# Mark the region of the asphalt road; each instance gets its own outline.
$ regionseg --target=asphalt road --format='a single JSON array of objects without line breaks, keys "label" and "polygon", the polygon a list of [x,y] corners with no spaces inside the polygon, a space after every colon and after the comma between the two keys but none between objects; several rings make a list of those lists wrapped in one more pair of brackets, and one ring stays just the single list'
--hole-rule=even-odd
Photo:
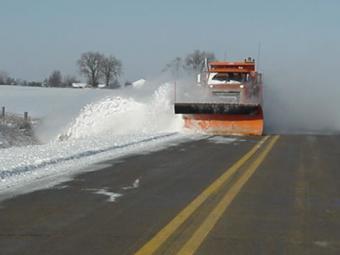
[{"label": "asphalt road", "polygon": [[272,136],[265,138],[239,138],[234,141],[217,138],[188,142],[147,154],[134,155],[110,161],[100,170],[79,175],[71,181],[46,189],[15,197],[0,203],[0,254],[83,254],[245,254],[340,254],[340,136],[303,136]]}]

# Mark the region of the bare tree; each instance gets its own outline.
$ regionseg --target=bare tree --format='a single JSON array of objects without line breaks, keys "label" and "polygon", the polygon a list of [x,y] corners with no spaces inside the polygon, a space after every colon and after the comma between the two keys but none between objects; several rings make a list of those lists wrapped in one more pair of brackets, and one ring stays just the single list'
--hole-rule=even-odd
[{"label": "bare tree", "polygon": [[108,87],[112,84],[117,84],[117,81],[122,72],[122,62],[113,56],[108,56],[110,57],[104,57],[101,63],[100,70],[101,73],[104,79],[104,80],[106,87]]},{"label": "bare tree", "polygon": [[169,71],[171,74],[177,78],[181,75],[183,67],[184,67],[183,59],[179,57],[174,58],[171,62],[167,64],[163,70],[163,72],[165,72]]},{"label": "bare tree", "polygon": [[183,71],[186,71],[190,73],[194,73],[196,74],[201,73],[204,67],[205,61],[206,58],[209,62],[215,59],[215,57],[213,53],[197,50],[196,50],[192,53],[187,55],[185,58],[177,57],[165,66],[165,68],[161,71],[165,72],[169,72],[177,78],[179,78],[183,73]]},{"label": "bare tree", "polygon": [[65,87],[72,87],[72,84],[75,83],[79,83],[80,81],[74,76],[70,75],[66,75],[64,78],[63,85]]},{"label": "bare tree", "polygon": [[194,52],[188,55],[187,56],[185,59],[185,67],[188,71],[196,73],[200,73],[203,69],[204,67],[205,59],[207,59],[209,61],[216,59],[213,53],[197,50],[194,51]]},{"label": "bare tree", "polygon": [[15,78],[9,77],[8,76],[6,83],[8,85],[17,85],[17,82]]},{"label": "bare tree", "polygon": [[48,86],[53,87],[61,87],[63,85],[62,76],[61,72],[58,70],[56,70],[52,72],[47,81]]},{"label": "bare tree", "polygon": [[103,55],[97,52],[86,52],[88,53],[83,53],[81,57],[77,62],[81,73],[87,77],[88,81],[88,83],[94,87],[98,87],[99,81],[101,77],[101,73],[100,71],[101,67],[104,57]]},{"label": "bare tree", "polygon": [[7,82],[9,77],[8,73],[4,71],[0,71],[0,85],[8,85]]}]

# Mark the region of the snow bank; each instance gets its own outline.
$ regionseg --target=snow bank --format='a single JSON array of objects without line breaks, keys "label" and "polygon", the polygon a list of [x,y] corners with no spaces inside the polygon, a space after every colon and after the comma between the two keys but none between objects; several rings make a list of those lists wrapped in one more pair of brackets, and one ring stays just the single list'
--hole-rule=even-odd
[{"label": "snow bank", "polygon": [[26,122],[23,117],[12,115],[7,113],[6,118],[0,118],[0,148],[7,148],[13,146],[24,146],[34,144],[38,144],[38,141],[34,135],[32,129],[32,122]]},{"label": "snow bank", "polygon": [[[163,84],[150,91],[150,86],[146,86],[147,89],[136,89],[107,92],[98,100],[93,100],[81,108],[76,117],[63,127],[57,136],[46,144],[21,147],[14,147],[1,150],[0,159],[0,193],[10,190],[15,190],[23,186],[34,183],[38,180],[43,180],[51,177],[54,179],[59,176],[68,176],[82,171],[91,164],[128,154],[157,148],[161,148],[171,141],[184,141],[186,136],[181,134],[182,122],[181,116],[174,114],[172,101],[173,91],[171,84]],[[39,102],[50,108],[48,100],[44,99]],[[72,93],[79,95],[79,91],[89,91],[88,89],[80,90],[73,89]],[[46,89],[45,93],[54,93],[54,89]],[[84,98],[79,98],[79,105],[84,104]],[[70,95],[73,99],[76,106],[76,96]],[[58,117],[51,115],[52,120]]]}]

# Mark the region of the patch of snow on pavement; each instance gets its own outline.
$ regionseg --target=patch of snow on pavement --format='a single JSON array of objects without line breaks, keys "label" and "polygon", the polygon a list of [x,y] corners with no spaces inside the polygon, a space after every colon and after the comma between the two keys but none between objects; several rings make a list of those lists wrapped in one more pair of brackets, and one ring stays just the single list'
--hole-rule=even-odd
[{"label": "patch of snow on pavement", "polygon": [[139,187],[140,183],[140,179],[139,178],[135,180],[131,186],[127,186],[122,188],[123,190],[136,189]]},{"label": "patch of snow on pavement", "polygon": [[121,197],[123,195],[119,193],[110,192],[106,190],[108,189],[99,189],[93,192],[96,194],[107,196],[109,197],[107,201],[110,202],[115,202],[117,198]]},{"label": "patch of snow on pavement", "polygon": [[217,144],[229,144],[233,142],[237,141],[237,138],[231,137],[215,136],[208,139],[208,140]]},{"label": "patch of snow on pavement", "polygon": [[115,202],[117,198],[122,197],[123,195],[123,194],[111,192],[106,189],[108,188],[93,189],[95,188],[90,188],[88,189],[84,189],[85,191],[89,191],[95,194],[107,196],[109,197],[107,201],[110,202]]}]

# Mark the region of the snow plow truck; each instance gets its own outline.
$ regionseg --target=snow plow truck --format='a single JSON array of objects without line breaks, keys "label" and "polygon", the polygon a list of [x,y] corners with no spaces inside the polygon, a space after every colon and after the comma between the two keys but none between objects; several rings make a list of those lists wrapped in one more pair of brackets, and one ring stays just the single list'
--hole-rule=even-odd
[{"label": "snow plow truck", "polygon": [[194,96],[182,101],[176,98],[174,108],[176,114],[183,114],[185,128],[193,129],[204,133],[220,135],[263,135],[264,120],[262,107],[263,95],[262,74],[257,72],[255,68],[255,60],[251,58],[247,58],[242,61],[234,62],[221,61],[205,62],[205,66],[203,70],[197,77],[197,86],[192,87],[204,91],[205,96],[199,98]]}]

